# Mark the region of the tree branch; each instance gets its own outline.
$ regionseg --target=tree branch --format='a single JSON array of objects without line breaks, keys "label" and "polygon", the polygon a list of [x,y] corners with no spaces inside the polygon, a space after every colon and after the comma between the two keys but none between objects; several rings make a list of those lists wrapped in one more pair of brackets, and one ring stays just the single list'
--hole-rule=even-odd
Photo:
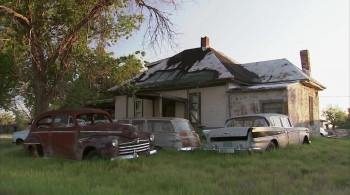
[{"label": "tree branch", "polygon": [[49,57],[48,64],[53,64],[57,59],[60,56],[66,51],[70,48],[76,38],[79,31],[93,19],[101,13],[104,8],[110,5],[110,0],[100,0],[93,8],[88,15],[85,16],[82,21],[77,24],[73,29],[71,29],[70,33],[62,39],[58,47],[51,57]]},{"label": "tree branch", "polygon": [[7,6],[0,5],[0,11],[4,12],[9,15],[14,17],[16,21],[24,26],[28,29],[30,29],[31,24],[30,23],[27,17],[24,16],[16,12],[10,8],[6,7]]}]

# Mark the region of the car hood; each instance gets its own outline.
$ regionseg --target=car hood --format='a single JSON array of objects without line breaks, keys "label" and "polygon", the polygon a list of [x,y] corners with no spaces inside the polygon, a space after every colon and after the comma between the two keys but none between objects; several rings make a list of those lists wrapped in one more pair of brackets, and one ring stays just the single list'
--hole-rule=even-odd
[{"label": "car hood", "polygon": [[101,124],[97,125],[85,126],[82,127],[81,131],[85,131],[94,132],[94,131],[99,132],[106,132],[106,134],[116,135],[132,139],[140,137],[139,136],[139,132],[138,132],[136,127],[131,125],[127,125],[114,122],[116,123]]}]

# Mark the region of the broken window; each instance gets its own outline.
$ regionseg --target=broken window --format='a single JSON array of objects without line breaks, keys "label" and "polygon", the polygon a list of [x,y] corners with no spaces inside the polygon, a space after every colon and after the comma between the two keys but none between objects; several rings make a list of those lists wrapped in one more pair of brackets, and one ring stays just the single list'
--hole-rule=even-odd
[{"label": "broken window", "polygon": [[189,111],[190,116],[189,116],[191,124],[196,124],[200,125],[201,123],[201,95],[198,91],[198,93],[190,93],[189,96]]},{"label": "broken window", "polygon": [[261,101],[261,112],[264,113],[273,113],[286,114],[284,108],[284,104],[282,100],[274,100],[272,101]]}]

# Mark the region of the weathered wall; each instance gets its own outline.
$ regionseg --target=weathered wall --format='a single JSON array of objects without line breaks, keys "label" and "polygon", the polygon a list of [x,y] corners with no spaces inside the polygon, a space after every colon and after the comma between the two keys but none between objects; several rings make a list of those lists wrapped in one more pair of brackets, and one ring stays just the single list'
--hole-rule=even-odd
[{"label": "weathered wall", "polygon": [[153,101],[148,99],[143,99],[143,117],[153,117]]},{"label": "weathered wall", "polygon": [[261,105],[261,101],[280,101],[287,102],[288,98],[287,91],[284,89],[276,89],[275,90],[271,90],[249,91],[235,91],[229,92],[230,97],[229,98],[230,106],[229,104],[230,112],[230,117],[249,114],[260,113],[262,112]]},{"label": "weathered wall", "polygon": [[223,127],[225,124],[225,122],[228,117],[228,99],[226,91],[227,87],[225,86],[214,86],[216,87],[199,88],[193,89],[189,89],[189,93],[201,92],[201,125],[207,127]]},{"label": "weathered wall", "polygon": [[123,95],[125,96],[115,96],[115,118],[118,119],[127,117],[127,111],[126,113],[127,105],[127,96]]},{"label": "weathered wall", "polygon": [[[289,114],[295,126],[300,127],[305,127],[309,128],[313,136],[319,136],[319,130],[320,126],[319,119],[319,99],[317,90],[299,84],[295,85],[288,86],[288,97],[289,101],[288,102]],[[311,96],[313,99],[313,115],[314,116],[310,117],[310,109],[309,100]],[[313,118],[313,123],[314,124],[310,123],[310,118]]]}]

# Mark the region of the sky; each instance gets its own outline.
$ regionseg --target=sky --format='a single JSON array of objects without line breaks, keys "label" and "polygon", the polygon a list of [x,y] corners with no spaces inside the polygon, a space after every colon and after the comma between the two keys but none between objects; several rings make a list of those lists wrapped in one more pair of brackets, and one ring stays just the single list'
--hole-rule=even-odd
[{"label": "sky", "polygon": [[240,63],[247,63],[285,58],[301,69],[300,50],[309,50],[311,66],[311,76],[327,88],[319,92],[320,106],[320,113],[329,105],[341,107],[345,111],[350,108],[349,51],[349,0],[198,0],[196,1],[183,1],[172,14],[170,18],[175,25],[178,35],[175,40],[177,47],[172,47],[165,43],[159,48],[154,50],[146,47],[142,44],[144,34],[142,30],[130,38],[121,40],[109,50],[114,52],[116,56],[127,55],[141,49],[146,52],[145,60],[151,62],[170,57],[184,50],[200,47],[200,38],[206,36],[210,38],[210,47],[221,52]]}]

